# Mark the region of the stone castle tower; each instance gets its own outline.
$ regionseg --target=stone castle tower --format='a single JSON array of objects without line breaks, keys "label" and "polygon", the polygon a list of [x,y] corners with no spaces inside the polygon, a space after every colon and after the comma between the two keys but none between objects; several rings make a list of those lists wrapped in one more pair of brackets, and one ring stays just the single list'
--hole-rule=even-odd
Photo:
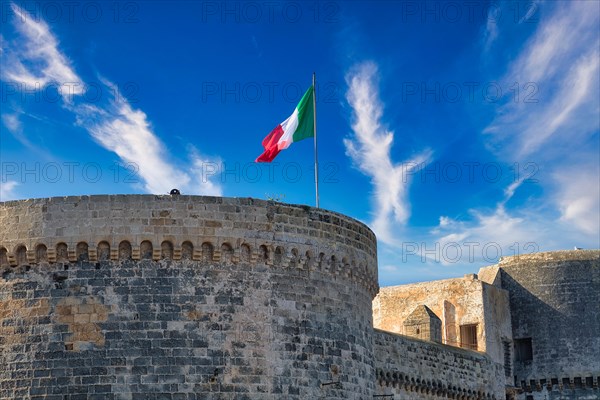
[{"label": "stone castle tower", "polygon": [[43,400],[114,399],[304,400],[323,399],[437,399],[500,400],[512,395],[519,399],[598,399],[600,344],[600,281],[598,251],[544,253],[519,259],[509,259],[469,277],[379,290],[377,276],[376,237],[366,225],[342,215],[322,209],[247,199],[188,196],[114,195],[37,199],[0,203],[0,399]]},{"label": "stone castle tower", "polygon": [[348,399],[371,398],[375,384],[373,360],[371,300],[378,291],[375,236],[365,225],[333,212],[246,199],[229,199],[208,197],[135,195],[55,198],[4,203],[0,211],[0,261],[4,269],[0,292],[0,399],[26,398],[68,399],[157,398],[190,399],[195,392],[201,399]]}]

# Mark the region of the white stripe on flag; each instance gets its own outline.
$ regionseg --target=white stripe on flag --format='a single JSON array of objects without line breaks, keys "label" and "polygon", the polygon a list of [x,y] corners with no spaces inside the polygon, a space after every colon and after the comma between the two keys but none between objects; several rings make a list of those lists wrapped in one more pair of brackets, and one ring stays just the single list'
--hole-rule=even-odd
[{"label": "white stripe on flag", "polygon": [[297,128],[299,123],[298,114],[298,109],[296,108],[290,117],[287,118],[281,125],[282,129],[284,133],[281,137],[278,142],[278,147],[280,150],[287,149],[293,141],[293,135]]}]

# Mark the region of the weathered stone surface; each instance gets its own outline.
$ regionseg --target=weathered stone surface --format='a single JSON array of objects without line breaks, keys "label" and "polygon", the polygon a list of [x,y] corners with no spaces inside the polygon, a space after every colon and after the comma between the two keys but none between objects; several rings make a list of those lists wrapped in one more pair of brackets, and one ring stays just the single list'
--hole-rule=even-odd
[{"label": "weathered stone surface", "polygon": [[496,379],[503,374],[501,365],[495,363],[485,354],[381,331],[375,330],[374,344],[377,363],[376,373],[378,384],[377,395],[393,395],[402,399],[419,399],[456,398],[487,399],[492,397],[499,399],[504,398],[504,382]]},{"label": "weathered stone surface", "polygon": [[410,336],[424,340],[440,343],[442,342],[441,328],[442,324],[440,318],[430,309],[424,305],[418,305],[413,311],[403,322],[404,332],[405,335]]},{"label": "weathered stone surface", "polygon": [[415,308],[425,304],[441,321],[441,342],[453,346],[461,346],[461,326],[476,325],[477,341],[476,350],[487,353],[495,363],[504,364],[504,343],[512,340],[512,336],[508,292],[502,289],[479,280],[472,275],[459,278],[381,288],[373,303],[374,327],[380,329],[401,334],[407,334],[405,323]]},{"label": "weathered stone surface", "polygon": [[[462,278],[382,289],[378,296],[376,246],[374,234],[363,224],[333,212],[257,200],[190,196],[144,196],[132,195],[53,198],[0,203],[0,399],[74,400],[79,399],[371,399],[375,396],[394,396],[400,399],[599,399],[600,359],[600,284],[598,251],[553,252],[510,258]],[[532,360],[522,361],[515,356],[518,340],[532,340]],[[467,337],[477,338],[477,351],[456,348]],[[428,339],[424,340],[373,329],[373,314],[376,327]],[[461,324],[478,326],[462,331]]]},{"label": "weathered stone surface", "polygon": [[[422,311],[417,319],[413,310],[426,306],[441,318],[443,343],[456,346],[461,345],[461,326],[477,324],[478,349],[489,356],[490,366],[483,362],[481,373],[495,371],[494,385],[486,387],[495,397],[500,397],[500,387],[506,386],[507,398],[523,400],[572,399],[599,400],[599,389],[600,371],[600,253],[597,249],[541,253],[504,258],[498,265],[482,268],[477,275],[467,275],[461,278],[382,288],[373,303],[375,327],[416,337],[413,327],[428,316]],[[424,363],[408,350],[414,347],[428,355],[426,347],[412,344],[406,337],[397,336],[395,342],[397,356],[385,354],[392,351],[387,345],[378,347],[376,334],[376,354],[378,368],[384,360],[391,371],[419,371]],[[453,384],[466,387],[466,393],[454,394],[455,398],[469,395],[468,390],[481,390],[472,386],[472,374],[456,374],[453,365],[439,359],[454,352],[446,347],[439,347],[430,370],[420,373],[421,379],[455,376]],[[436,397],[430,389],[424,394],[404,380],[382,379],[379,369],[379,393],[392,393],[412,399],[428,399]],[[392,365],[399,357],[403,360],[401,365]],[[420,393],[406,393],[413,389]],[[441,366],[437,371],[433,365]],[[391,385],[393,390],[385,389]]]},{"label": "weathered stone surface", "polygon": [[598,388],[600,377],[600,250],[577,250],[533,254],[505,258],[498,264],[502,287],[510,292],[510,305],[514,340],[531,338],[532,360],[515,360],[514,367],[515,384],[525,392],[519,398],[525,400],[529,395],[533,400],[550,399],[600,399]]},{"label": "weathered stone surface", "polygon": [[[100,398],[105,399],[169,398],[202,399],[371,399],[375,386],[371,300],[378,290],[375,239],[369,228],[349,218],[322,210],[243,199],[228,199],[181,196],[92,196],[10,202],[0,205],[0,245],[8,256],[0,284],[0,399]],[[14,256],[23,250],[37,249],[32,260]],[[309,230],[309,224],[318,223],[319,229]],[[234,228],[234,223],[244,224],[244,228]]]}]

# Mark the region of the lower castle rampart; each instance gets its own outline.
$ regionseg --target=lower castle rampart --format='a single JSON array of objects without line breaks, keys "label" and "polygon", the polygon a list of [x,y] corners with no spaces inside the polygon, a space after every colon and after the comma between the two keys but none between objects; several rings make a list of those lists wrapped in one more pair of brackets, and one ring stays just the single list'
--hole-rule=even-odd
[{"label": "lower castle rampart", "polygon": [[[191,196],[88,196],[0,202],[0,399],[54,400],[101,399],[263,399],[267,400],[341,399],[457,399],[470,400],[505,399],[598,399],[600,287],[598,251],[550,252],[506,260],[465,278],[393,288],[377,300],[376,317],[400,333],[427,334],[431,341],[373,329],[372,301],[379,291],[377,280],[376,238],[366,225],[342,215],[320,209],[255,200]],[[408,328],[396,317],[412,318]]]},{"label": "lower castle rampart", "polygon": [[479,400],[504,398],[505,389],[503,380],[497,378],[503,376],[503,366],[494,362],[485,354],[386,332],[375,329],[374,342],[374,350],[377,363],[376,377],[377,381],[377,393],[382,397],[389,394],[394,399],[412,399],[416,400],[439,399],[468,399]]}]

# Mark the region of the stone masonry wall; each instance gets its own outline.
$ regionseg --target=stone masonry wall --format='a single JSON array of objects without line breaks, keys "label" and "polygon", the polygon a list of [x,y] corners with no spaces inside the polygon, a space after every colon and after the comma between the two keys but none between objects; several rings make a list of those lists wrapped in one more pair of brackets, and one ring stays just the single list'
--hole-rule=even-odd
[{"label": "stone masonry wall", "polygon": [[377,291],[376,238],[366,226],[346,217],[323,210],[253,200],[186,196],[94,196],[43,199],[1,203],[0,210],[0,399],[43,399],[48,400],[103,399],[372,399],[375,387],[371,301]]},{"label": "stone masonry wall", "polygon": [[[497,349],[499,339],[495,337],[498,332],[504,332],[510,338],[510,323],[507,293],[497,293],[505,291],[478,280],[474,274],[467,277],[381,288],[373,303],[374,326],[379,329],[402,334],[403,330],[403,323],[418,305],[426,305],[442,320],[442,337],[443,343],[455,346],[460,346],[460,325],[477,324],[477,350],[492,353],[496,362],[503,363],[502,357]],[[504,321],[492,317],[489,308],[496,305],[502,306],[506,309],[497,312],[504,314]],[[491,332],[494,336],[488,336]]]},{"label": "stone masonry wall", "polygon": [[486,354],[497,363],[504,365],[504,378],[507,386],[513,386],[513,358],[514,358],[510,307],[509,292],[493,285],[482,284],[483,294],[486,346]]},{"label": "stone masonry wall", "polygon": [[515,341],[531,338],[532,360],[515,360],[514,371],[516,385],[523,391],[518,399],[600,399],[599,383],[600,379],[600,250],[575,250],[532,254],[505,258],[498,264],[501,274],[501,284],[510,294],[513,335]]},{"label": "stone masonry wall", "polygon": [[496,378],[503,375],[502,365],[495,363],[486,355],[482,353],[430,342],[382,331],[375,330],[375,362],[377,382],[376,394],[381,398],[385,395],[393,395],[393,399],[406,400],[454,399],[467,399],[474,400],[495,399],[500,400],[505,398],[504,381]]},{"label": "stone masonry wall", "polygon": [[402,334],[404,321],[417,306],[426,305],[442,320],[442,335],[443,343],[456,346],[460,346],[460,335],[459,326],[467,324],[479,324],[478,335],[479,351],[485,351],[485,340],[483,326],[484,307],[482,293],[482,282],[469,278],[457,278],[430,282],[424,282],[381,288],[373,303],[374,326],[379,329]]}]

